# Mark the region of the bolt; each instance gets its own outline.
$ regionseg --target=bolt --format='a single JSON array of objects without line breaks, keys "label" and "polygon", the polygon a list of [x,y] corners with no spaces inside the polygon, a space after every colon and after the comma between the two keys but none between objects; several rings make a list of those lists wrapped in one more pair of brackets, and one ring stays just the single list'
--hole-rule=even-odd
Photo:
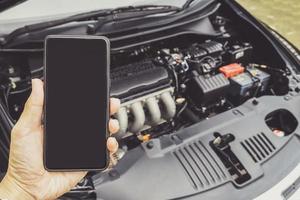
[{"label": "bolt", "polygon": [[116,170],[112,170],[109,172],[109,176],[113,178],[120,176],[119,175],[119,174]]},{"label": "bolt", "polygon": [[148,149],[152,149],[154,147],[154,143],[151,141],[147,143],[146,146]]},{"label": "bolt", "polygon": [[258,105],[259,103],[259,101],[255,99],[252,101],[253,106],[254,105]]},{"label": "bolt", "polygon": [[290,101],[290,95],[289,97],[288,95],[283,98],[288,101],[289,99]]},{"label": "bolt", "polygon": [[186,88],[186,85],[184,84],[180,84],[180,88],[183,90],[187,89]]}]

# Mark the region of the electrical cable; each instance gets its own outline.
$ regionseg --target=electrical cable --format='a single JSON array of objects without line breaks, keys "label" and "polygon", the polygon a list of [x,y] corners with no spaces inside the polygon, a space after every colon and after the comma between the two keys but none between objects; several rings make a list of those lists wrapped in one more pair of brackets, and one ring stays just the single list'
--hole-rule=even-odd
[{"label": "electrical cable", "polygon": [[175,118],[178,118],[182,112],[186,109],[187,105],[188,105],[187,102],[184,102],[184,103],[177,112],[175,116]]},{"label": "electrical cable", "polygon": [[31,69],[31,74],[41,71],[45,70],[44,69],[43,65],[42,67],[32,70]]},{"label": "electrical cable", "polygon": [[176,94],[173,96],[177,96],[177,95],[179,91],[179,85],[178,76],[176,72],[175,67],[172,65],[168,65],[168,68],[172,71],[174,79],[175,85],[175,90],[174,94]]},{"label": "electrical cable", "polygon": [[10,94],[9,92],[8,96],[14,94],[18,94],[31,90],[31,87],[26,87],[28,88],[20,89],[22,90],[10,91]]}]

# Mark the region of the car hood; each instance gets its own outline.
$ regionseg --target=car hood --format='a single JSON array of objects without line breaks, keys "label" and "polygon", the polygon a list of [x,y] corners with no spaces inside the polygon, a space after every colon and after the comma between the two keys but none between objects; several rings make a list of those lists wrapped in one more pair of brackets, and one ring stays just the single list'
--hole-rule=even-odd
[{"label": "car hood", "polygon": [[[158,0],[132,0],[113,2],[109,0],[88,0],[88,4],[86,0],[63,0],[65,1],[57,0],[29,0],[31,1],[23,0],[0,0],[0,2],[8,2],[11,4],[4,9],[3,8],[2,3],[0,3],[0,35],[9,33],[18,28],[26,25],[31,24],[53,20],[66,17],[84,12],[88,12],[93,10],[104,9],[108,9],[118,7],[124,7],[130,5],[147,5],[151,4],[158,5],[162,4],[175,6],[180,7],[184,4],[186,0],[164,0],[163,3]],[[26,1],[26,2],[16,6],[17,2],[23,2]],[[14,8],[8,10],[8,8],[12,7],[15,6]]]},{"label": "car hood", "polygon": [[1,1],[0,2],[0,12],[1,12],[13,6],[15,6],[15,5],[23,2],[27,0],[3,0]]}]

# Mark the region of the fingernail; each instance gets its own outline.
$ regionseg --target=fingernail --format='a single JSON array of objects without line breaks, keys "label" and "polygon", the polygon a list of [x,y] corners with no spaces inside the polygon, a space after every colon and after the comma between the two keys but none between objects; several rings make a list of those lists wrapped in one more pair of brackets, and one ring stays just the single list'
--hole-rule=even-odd
[{"label": "fingernail", "polygon": [[108,137],[108,139],[107,139],[109,143],[113,144],[117,142],[116,138],[114,137]]},{"label": "fingernail", "polygon": [[117,151],[118,147],[118,143],[116,139],[117,138],[111,137],[110,136],[107,140],[107,147],[109,151],[113,153]]},{"label": "fingernail", "polygon": [[113,130],[109,130],[112,132],[110,133],[116,133],[119,129],[119,124],[118,120],[114,119],[110,119],[110,128]]},{"label": "fingernail", "polygon": [[32,98],[36,96],[37,94],[37,79],[32,79],[31,81],[32,85],[31,96]]},{"label": "fingernail", "polygon": [[32,79],[31,80],[32,84],[38,84],[36,83],[40,81],[40,79],[34,78]]},{"label": "fingernail", "polygon": [[117,106],[119,106],[121,103],[119,99],[115,98],[111,98],[111,103]]},{"label": "fingernail", "polygon": [[110,122],[113,127],[119,127],[119,121],[116,119],[111,119],[111,122]]},{"label": "fingernail", "polygon": [[35,78],[31,80],[32,87],[32,91],[35,92],[37,89],[38,85],[40,81],[40,79]]}]

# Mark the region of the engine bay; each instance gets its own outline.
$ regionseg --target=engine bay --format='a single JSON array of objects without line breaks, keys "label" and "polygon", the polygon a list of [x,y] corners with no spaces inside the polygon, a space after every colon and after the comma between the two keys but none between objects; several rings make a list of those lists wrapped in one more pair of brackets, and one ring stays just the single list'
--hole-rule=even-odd
[{"label": "engine bay", "polygon": [[[186,47],[162,48],[151,53],[151,46],[136,50],[129,55],[130,61],[142,56],[142,60],[119,67],[112,68],[112,95],[122,100],[122,106],[116,117],[120,123],[120,130],[117,136],[123,138],[132,135],[137,135],[140,140],[146,140],[164,134],[166,131],[170,133],[240,105],[248,99],[265,95],[283,95],[286,91],[288,85],[277,87],[273,80],[285,80],[288,72],[284,70],[275,68],[261,63],[253,63],[252,54],[253,48],[250,43],[242,41],[233,42],[229,41],[221,42],[209,40],[190,44]],[[144,55],[152,55],[145,59]]]},{"label": "engine bay", "polygon": [[[145,142],[165,134],[169,134],[243,104],[246,100],[266,95],[285,95],[289,90],[289,82],[287,77],[291,72],[286,68],[281,68],[255,58],[256,49],[251,42],[238,37],[218,38],[208,38],[200,39],[194,36],[185,35],[177,38],[169,39],[127,50],[121,50],[111,56],[111,96],[121,99],[121,107],[119,111],[114,117],[119,120],[120,129],[116,136],[127,149],[133,148],[140,143]],[[0,57],[1,74],[2,99],[13,120],[17,120],[22,110],[24,103],[30,92],[30,78],[43,78],[42,56],[35,54],[10,53]],[[215,20],[220,19],[218,15]]]},{"label": "engine bay", "polygon": [[[267,95],[284,95],[289,91],[288,78],[289,70],[276,67],[264,62],[259,62],[254,57],[256,50],[249,41],[232,39],[213,39],[200,40],[196,38],[191,41],[186,36],[176,39],[162,41],[158,44],[148,45],[133,49],[112,54],[111,75],[111,96],[121,99],[121,108],[114,117],[119,121],[120,129],[116,136],[120,142],[122,148],[126,151],[152,139],[166,134],[170,134],[221,113],[239,106],[249,99]],[[1,62],[2,77],[1,81],[2,91],[2,100],[5,104],[13,119],[17,120],[22,110],[23,105],[30,92],[30,78],[43,78],[43,67],[32,69],[32,65],[37,67],[42,58],[21,55],[17,58],[2,57]]]},{"label": "engine bay", "polygon": [[[233,12],[228,3],[207,0],[199,3],[198,7],[203,6],[203,9],[191,8],[185,18],[178,20],[178,26],[165,25],[163,30],[159,27],[138,32],[125,29],[131,20],[118,23],[108,21],[106,25],[113,25],[113,32],[107,33],[108,28],[104,26],[99,32],[111,39],[111,96],[121,100],[121,107],[113,117],[119,120],[120,130],[114,135],[119,143],[119,149],[114,156],[120,162],[110,171],[98,174],[93,172],[74,189],[74,194],[87,190],[95,190],[106,199],[120,199],[120,193],[123,199],[174,199],[200,194],[206,199],[213,197],[209,192],[213,188],[228,187],[223,192],[212,192],[218,200],[226,192],[239,190],[248,194],[267,188],[275,174],[279,176],[282,173],[270,173],[278,170],[276,163],[280,162],[280,158],[292,155],[297,160],[299,155],[294,153],[300,140],[292,135],[297,130],[299,117],[292,109],[299,107],[300,84],[299,69],[288,62],[262,33]],[[18,119],[31,90],[31,78],[43,78],[43,44],[45,36],[52,34],[89,34],[91,28],[90,21],[42,30],[18,38],[13,45],[0,49],[0,108],[11,122],[11,127]],[[1,147],[9,146],[9,139],[4,138],[4,133],[0,137]],[[1,152],[7,160],[8,150],[0,147]],[[78,92],[78,96],[89,92],[97,92],[86,89]],[[280,152],[281,148],[289,142],[285,151]],[[133,23],[140,21],[144,24],[143,19],[137,19]],[[228,194],[224,199],[233,199]],[[276,153],[281,155],[277,157],[271,158]],[[146,180],[143,186],[139,180]],[[264,174],[267,178],[259,180]],[[256,184],[248,184],[256,180]],[[145,187],[153,189],[145,191]],[[1,166],[3,172],[6,166]],[[290,158],[289,163],[295,162]],[[135,165],[134,170],[130,167]]]}]

